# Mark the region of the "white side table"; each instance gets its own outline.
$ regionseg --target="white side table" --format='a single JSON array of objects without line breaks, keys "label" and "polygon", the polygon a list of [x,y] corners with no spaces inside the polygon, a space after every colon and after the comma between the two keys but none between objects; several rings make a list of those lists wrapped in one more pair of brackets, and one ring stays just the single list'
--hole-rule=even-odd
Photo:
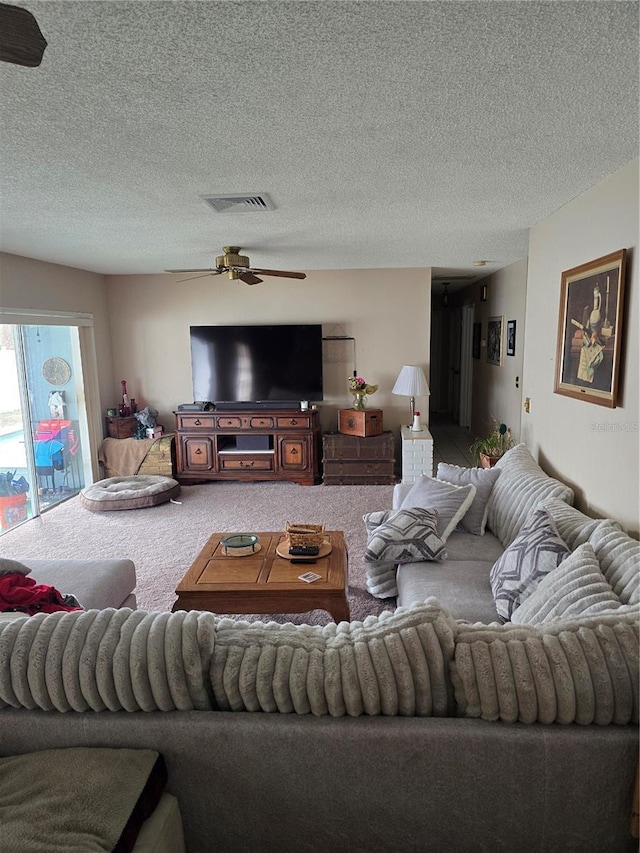
[{"label": "white side table", "polygon": [[421,432],[414,432],[407,426],[401,426],[402,448],[402,483],[413,483],[424,474],[433,477],[433,437],[425,426]]}]

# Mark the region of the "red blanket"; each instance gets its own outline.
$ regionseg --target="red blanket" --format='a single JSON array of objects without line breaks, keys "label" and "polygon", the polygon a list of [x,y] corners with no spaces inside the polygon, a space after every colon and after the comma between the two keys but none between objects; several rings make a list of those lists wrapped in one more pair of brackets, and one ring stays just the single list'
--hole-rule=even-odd
[{"label": "red blanket", "polygon": [[11,573],[0,576],[0,611],[17,611],[32,615],[39,612],[50,613],[60,611],[82,610],[73,596],[65,596],[52,586],[43,584],[37,584],[33,579],[20,573]]}]

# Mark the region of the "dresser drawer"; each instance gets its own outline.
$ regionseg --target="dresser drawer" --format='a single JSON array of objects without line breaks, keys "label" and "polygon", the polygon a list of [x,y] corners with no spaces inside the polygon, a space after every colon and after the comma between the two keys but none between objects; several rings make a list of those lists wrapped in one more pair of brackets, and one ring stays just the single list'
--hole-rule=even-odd
[{"label": "dresser drawer", "polygon": [[177,414],[177,429],[187,431],[204,429],[211,430],[215,424],[215,419],[213,415],[205,413],[196,413],[184,414],[181,413]]},{"label": "dresser drawer", "polygon": [[276,417],[277,423],[277,427],[280,429],[312,429],[312,416],[303,414],[299,415],[295,415],[281,416]]},{"label": "dresser drawer", "polygon": [[219,465],[219,471],[274,471],[274,457],[272,453],[257,455],[253,456],[248,454],[227,453],[223,452],[218,453]]}]

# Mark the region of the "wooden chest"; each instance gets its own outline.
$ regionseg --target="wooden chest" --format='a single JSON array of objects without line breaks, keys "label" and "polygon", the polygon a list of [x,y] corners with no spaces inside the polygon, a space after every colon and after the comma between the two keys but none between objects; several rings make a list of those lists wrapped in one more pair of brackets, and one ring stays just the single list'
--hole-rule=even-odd
[{"label": "wooden chest", "polygon": [[390,485],[395,483],[394,435],[390,430],[375,436],[363,437],[346,435],[337,433],[324,433],[323,438],[323,482],[328,485]]},{"label": "wooden chest", "polygon": [[364,410],[348,409],[339,410],[338,425],[338,432],[342,434],[363,437],[375,436],[380,435],[383,431],[383,410],[379,409],[368,409]]},{"label": "wooden chest", "polygon": [[107,433],[109,437],[119,439],[130,438],[135,436],[138,425],[138,420],[134,417],[106,417],[107,427]]}]

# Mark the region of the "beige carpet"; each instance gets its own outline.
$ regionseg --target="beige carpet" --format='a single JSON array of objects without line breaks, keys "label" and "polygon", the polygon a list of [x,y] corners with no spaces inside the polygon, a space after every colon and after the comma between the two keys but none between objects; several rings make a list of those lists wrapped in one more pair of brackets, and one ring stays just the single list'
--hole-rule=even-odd
[{"label": "beige carpet", "polygon": [[[113,512],[93,513],[83,508],[77,496],[53,508],[40,517],[9,531],[0,538],[0,556],[12,558],[50,558],[124,557],[132,559],[136,566],[138,608],[148,610],[170,610],[175,598],[174,589],[213,531],[283,530],[287,521],[324,523],[327,529],[339,529],[345,532],[349,556],[349,600],[352,618],[357,620],[392,608],[395,600],[379,601],[366,592],[363,563],[366,534],[362,518],[364,513],[391,508],[392,486],[324,486],[304,487],[296,484],[268,483],[214,483],[183,487],[179,505],[171,503],[152,508]],[[323,624],[333,620],[325,611],[318,610],[305,614],[274,615],[274,620]]]}]

